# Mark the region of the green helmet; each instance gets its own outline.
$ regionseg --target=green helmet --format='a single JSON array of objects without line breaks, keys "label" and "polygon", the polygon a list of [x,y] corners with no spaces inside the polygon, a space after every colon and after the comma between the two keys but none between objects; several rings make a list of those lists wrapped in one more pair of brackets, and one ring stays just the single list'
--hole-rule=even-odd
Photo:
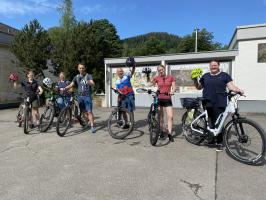
[{"label": "green helmet", "polygon": [[202,75],[203,71],[201,68],[196,68],[192,70],[191,71],[191,77],[192,79],[200,77]]}]

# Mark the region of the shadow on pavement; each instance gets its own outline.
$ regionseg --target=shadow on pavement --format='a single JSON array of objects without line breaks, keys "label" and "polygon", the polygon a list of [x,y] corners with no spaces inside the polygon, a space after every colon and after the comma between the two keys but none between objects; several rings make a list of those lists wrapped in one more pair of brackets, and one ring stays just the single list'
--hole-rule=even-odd
[{"label": "shadow on pavement", "polygon": [[124,140],[128,140],[138,138],[144,135],[144,132],[140,130],[133,130],[129,136],[124,139]]}]

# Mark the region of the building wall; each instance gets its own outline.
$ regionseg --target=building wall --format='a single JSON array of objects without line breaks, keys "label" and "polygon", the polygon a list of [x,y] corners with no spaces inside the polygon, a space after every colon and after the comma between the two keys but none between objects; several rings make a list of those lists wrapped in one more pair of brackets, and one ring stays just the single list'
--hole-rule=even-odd
[{"label": "building wall", "polygon": [[265,90],[266,82],[266,63],[258,63],[258,43],[266,43],[266,40],[253,40],[251,41],[239,41],[238,45],[239,55],[235,57],[234,75],[235,83],[241,88],[245,91],[247,98],[246,96],[245,100],[266,100],[266,94]]},{"label": "building wall", "polygon": [[14,102],[18,101],[18,99],[19,95],[16,93],[20,92],[20,90],[16,91],[14,90],[13,85],[8,79],[10,73],[17,72],[15,73],[21,74],[18,69],[18,66],[16,58],[9,50],[8,46],[0,45],[0,86],[1,84],[0,93],[0,103]]}]

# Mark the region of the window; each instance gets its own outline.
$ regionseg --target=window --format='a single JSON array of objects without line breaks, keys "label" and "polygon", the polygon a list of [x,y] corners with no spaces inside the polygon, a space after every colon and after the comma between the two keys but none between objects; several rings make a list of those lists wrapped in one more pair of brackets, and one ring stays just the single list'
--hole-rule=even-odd
[{"label": "window", "polygon": [[266,63],[266,43],[261,43],[259,44],[258,45],[258,63]]}]

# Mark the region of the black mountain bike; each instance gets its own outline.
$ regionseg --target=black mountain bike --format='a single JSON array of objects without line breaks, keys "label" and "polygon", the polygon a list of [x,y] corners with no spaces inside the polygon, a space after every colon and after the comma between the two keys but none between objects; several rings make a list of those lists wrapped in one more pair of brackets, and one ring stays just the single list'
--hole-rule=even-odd
[{"label": "black mountain bike", "polygon": [[120,105],[120,102],[121,98],[124,98],[123,94],[122,94],[117,90],[113,88],[111,88],[118,96],[117,106],[113,109],[109,117],[108,122],[108,126],[107,126],[110,136],[115,139],[123,139],[129,135],[132,131],[134,127],[134,118],[133,113],[128,111],[126,108],[122,108]]},{"label": "black mountain bike", "polygon": [[[31,129],[32,129],[34,125],[33,126],[32,113],[32,107],[30,97],[30,95],[26,94],[25,102],[24,106],[25,104],[23,115],[23,126],[24,132],[25,134],[29,134],[30,130]],[[37,99],[39,105],[40,103],[39,94],[38,96],[37,94]]]},{"label": "black mountain bike", "polygon": [[24,93],[17,93],[19,94],[19,98],[21,101],[21,103],[20,103],[16,117],[16,122],[18,123],[18,127],[21,127],[23,122],[23,117],[25,105],[23,94]]},{"label": "black mountain bike", "polygon": [[66,107],[60,111],[57,122],[56,127],[57,134],[62,137],[65,135],[71,124],[72,117],[76,118],[79,122],[82,127],[84,127],[87,125],[88,121],[87,116],[86,118],[85,113],[80,111],[77,100],[77,96],[73,94],[72,95]]},{"label": "black mountain bike", "polygon": [[[159,136],[163,138],[165,135],[164,130],[163,132],[163,127],[161,127],[160,122],[159,108],[158,95],[161,94],[159,90],[155,91],[153,91],[149,89],[148,90],[146,89],[141,88],[141,90],[148,93],[148,94],[152,94],[153,100],[152,104],[151,104],[149,112],[147,118],[148,125],[149,127],[150,137],[150,141],[151,145],[155,146],[158,140]],[[164,93],[162,94],[169,95],[168,93]]]},{"label": "black mountain bike", "polygon": [[66,100],[64,96],[60,95],[52,95],[49,99],[47,105],[46,105],[43,113],[40,118],[40,131],[42,132],[46,132],[52,124],[54,120],[54,117],[58,117],[60,113],[60,109],[58,104],[56,100],[57,100],[58,97],[62,98],[64,102],[64,104]]}]

